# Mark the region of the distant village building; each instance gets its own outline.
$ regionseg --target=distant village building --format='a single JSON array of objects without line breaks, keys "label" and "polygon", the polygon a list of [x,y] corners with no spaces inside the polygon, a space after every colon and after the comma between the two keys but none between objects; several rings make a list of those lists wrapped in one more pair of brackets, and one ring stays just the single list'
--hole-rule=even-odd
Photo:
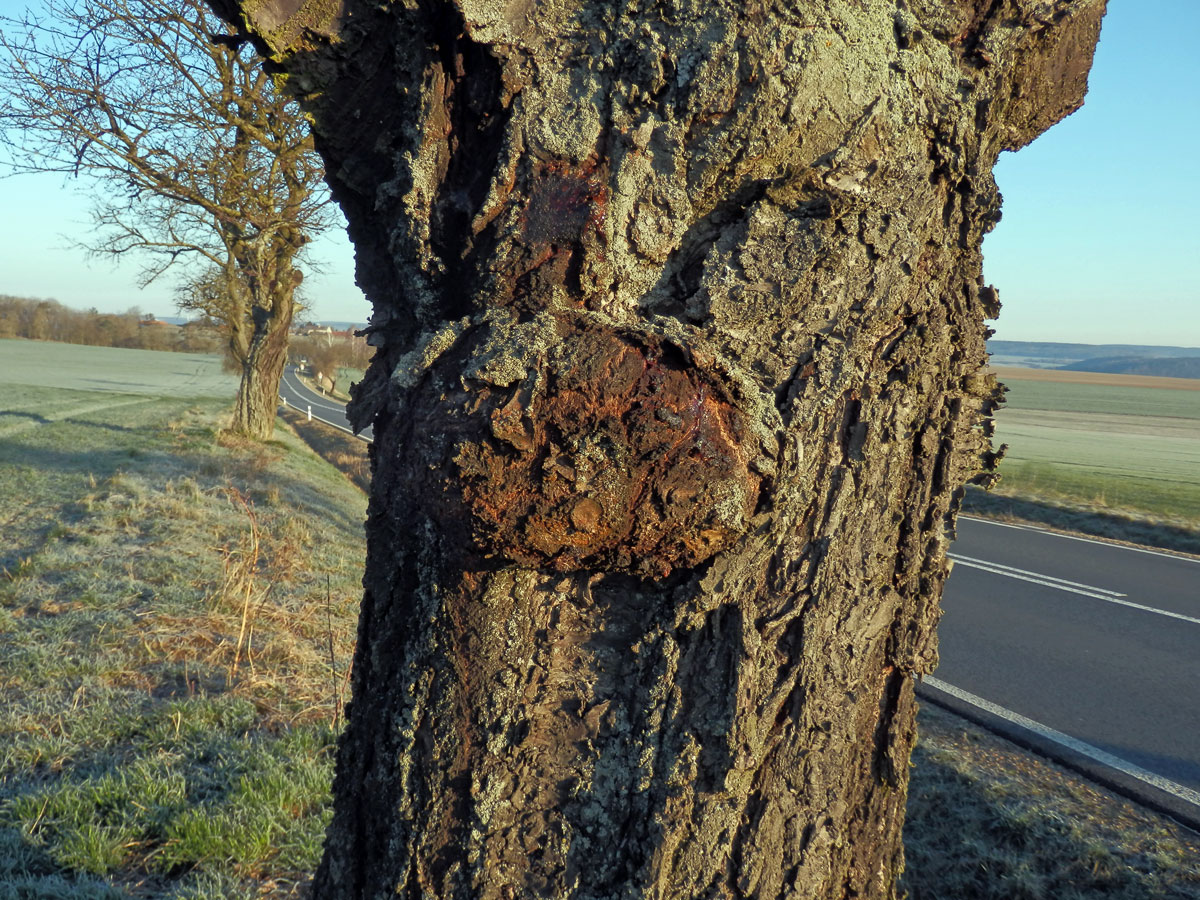
[{"label": "distant village building", "polygon": [[326,341],[327,345],[340,340],[350,340],[356,336],[353,328],[342,330],[334,329],[330,326],[307,322],[293,327],[291,334],[295,336],[322,339]]},{"label": "distant village building", "polygon": [[306,337],[323,336],[331,335],[334,332],[330,326],[325,326],[309,322],[293,326],[292,331],[294,335]]}]

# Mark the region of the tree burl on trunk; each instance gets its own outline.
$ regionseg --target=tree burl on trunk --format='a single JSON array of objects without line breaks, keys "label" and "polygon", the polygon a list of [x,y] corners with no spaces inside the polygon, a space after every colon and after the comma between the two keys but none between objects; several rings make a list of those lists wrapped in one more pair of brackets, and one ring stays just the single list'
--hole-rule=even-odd
[{"label": "tree burl on trunk", "polygon": [[997,293],[981,279],[981,241],[1000,216],[992,165],[1080,105],[1105,3],[1095,0],[209,0],[267,56],[309,113],[333,192],[347,216],[377,353],[354,398],[354,416],[375,426],[366,576],[349,725],[340,745],[333,821],[313,894],[326,898],[890,898],[904,860],[900,839],[914,722],[913,682],[936,665],[935,631],[948,545],[964,482],[992,476],[991,420],[1001,389],[985,369],[985,319],[998,313]]}]

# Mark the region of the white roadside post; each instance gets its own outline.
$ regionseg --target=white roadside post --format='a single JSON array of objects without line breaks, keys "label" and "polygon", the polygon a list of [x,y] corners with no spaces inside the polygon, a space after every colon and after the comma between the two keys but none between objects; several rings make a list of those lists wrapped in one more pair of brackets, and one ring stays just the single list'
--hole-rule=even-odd
[{"label": "white roadside post", "polygon": [[307,408],[307,417],[308,421],[312,421],[312,409],[310,404]]}]

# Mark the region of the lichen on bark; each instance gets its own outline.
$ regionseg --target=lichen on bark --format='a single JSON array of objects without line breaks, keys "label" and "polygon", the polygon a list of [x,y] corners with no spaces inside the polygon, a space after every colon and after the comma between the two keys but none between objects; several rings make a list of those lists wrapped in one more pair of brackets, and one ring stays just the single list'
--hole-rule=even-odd
[{"label": "lichen on bark", "polygon": [[1104,0],[430,0],[386,4],[344,0],[334,25],[292,29],[289,0],[257,0],[238,13],[304,101],[357,249],[358,277],[373,302],[372,341],[380,349],[355,397],[356,415],[376,425],[368,559],[350,725],[340,747],[334,819],[314,894],[325,897],[885,897],[893,895],[915,711],[912,683],[936,665],[935,629],[948,540],[964,480],[987,475],[997,384],[985,371],[985,319],[997,310],[996,290],[981,283],[981,240],[1000,215],[991,169],[1000,150],[1017,148],[1081,103]]}]

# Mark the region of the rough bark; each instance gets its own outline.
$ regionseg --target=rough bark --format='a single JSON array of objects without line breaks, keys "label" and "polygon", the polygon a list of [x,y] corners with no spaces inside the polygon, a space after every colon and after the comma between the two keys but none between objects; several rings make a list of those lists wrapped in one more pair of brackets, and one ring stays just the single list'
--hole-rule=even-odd
[{"label": "rough bark", "polygon": [[240,378],[231,425],[232,431],[259,440],[269,440],[273,435],[277,408],[279,403],[279,387],[287,360],[289,335],[294,309],[294,289],[290,286],[275,295],[273,302],[262,305],[250,305],[248,313],[231,326],[231,354],[240,364]]},{"label": "rough bark", "polygon": [[237,363],[241,375],[230,428],[235,432],[259,440],[268,440],[273,435],[279,395],[279,385],[287,362],[290,331],[296,306],[295,293],[303,275],[294,265],[295,255],[307,240],[298,230],[282,229],[269,240],[230,240],[230,256],[223,269],[215,270],[205,279],[192,285],[188,300],[180,303],[180,307],[201,311],[223,323],[228,330],[229,357]]},{"label": "rough bark", "polygon": [[981,284],[980,240],[1000,215],[991,165],[1081,104],[1104,0],[414,0],[402,3],[242,0],[241,19],[305,103],[358,252],[359,280],[375,304],[372,339],[380,350],[354,403],[359,421],[376,425],[368,559],[349,727],[340,747],[335,810],[315,897],[823,898],[891,895],[902,860],[900,836],[914,723],[913,681],[932,669],[947,539],[965,480],[987,476],[997,384],[985,372],[985,317],[997,313],[996,291]]}]

